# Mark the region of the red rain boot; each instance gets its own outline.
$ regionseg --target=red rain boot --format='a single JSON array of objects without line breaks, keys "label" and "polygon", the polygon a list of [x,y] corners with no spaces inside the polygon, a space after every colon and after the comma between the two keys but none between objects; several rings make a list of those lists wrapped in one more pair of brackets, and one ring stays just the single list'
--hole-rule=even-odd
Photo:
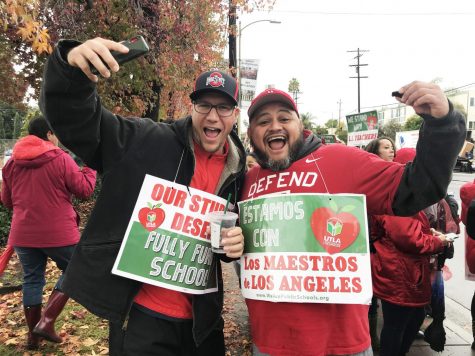
[{"label": "red rain boot", "polygon": [[33,334],[42,337],[47,340],[53,342],[57,343],[61,343],[62,339],[55,331],[54,324],[57,318],[63,309],[69,297],[65,294],[57,290],[53,290],[50,296],[47,304],[44,310],[41,318],[33,330]]},{"label": "red rain boot", "polygon": [[36,336],[32,332],[34,328],[40,319],[41,317],[41,304],[37,305],[24,307],[24,313],[28,328],[27,341],[27,350],[37,350],[39,346],[40,337]]}]

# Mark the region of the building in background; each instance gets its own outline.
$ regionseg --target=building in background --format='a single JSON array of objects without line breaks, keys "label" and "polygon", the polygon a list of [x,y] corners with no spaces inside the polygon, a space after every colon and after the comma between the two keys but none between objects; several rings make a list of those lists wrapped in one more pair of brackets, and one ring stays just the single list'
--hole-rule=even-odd
[{"label": "building in background", "polygon": [[475,85],[459,90],[452,90],[447,92],[447,95],[454,105],[459,105],[464,108],[467,116],[467,138],[475,138],[475,133],[473,132],[475,129]]}]

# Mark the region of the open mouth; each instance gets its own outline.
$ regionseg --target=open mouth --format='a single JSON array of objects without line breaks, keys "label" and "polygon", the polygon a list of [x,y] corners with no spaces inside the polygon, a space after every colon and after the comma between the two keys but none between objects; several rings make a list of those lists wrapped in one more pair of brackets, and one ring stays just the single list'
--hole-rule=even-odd
[{"label": "open mouth", "polygon": [[221,130],[216,128],[212,128],[206,127],[204,129],[204,133],[207,138],[209,138],[214,139],[214,138],[218,137],[221,132]]},{"label": "open mouth", "polygon": [[268,138],[266,142],[270,149],[273,150],[278,150],[283,149],[287,142],[287,140],[286,136],[282,135],[278,135],[280,136],[273,136]]}]

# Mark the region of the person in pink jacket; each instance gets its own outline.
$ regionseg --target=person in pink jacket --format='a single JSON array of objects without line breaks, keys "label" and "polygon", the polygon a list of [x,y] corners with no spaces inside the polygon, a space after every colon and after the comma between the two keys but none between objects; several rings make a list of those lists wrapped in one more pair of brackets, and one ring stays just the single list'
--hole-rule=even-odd
[{"label": "person in pink jacket", "polygon": [[41,314],[46,264],[48,256],[54,261],[60,270],[64,273],[80,236],[78,228],[79,217],[73,207],[72,202],[73,195],[79,198],[87,198],[93,193],[96,180],[96,172],[86,167],[81,169],[68,154],[58,147],[58,140],[44,118],[40,117],[31,121],[28,128],[29,135],[21,139],[15,144],[12,157],[2,169],[3,183],[1,194],[2,203],[13,211],[13,215],[8,244],[13,246],[23,268],[23,301],[25,316],[28,328],[27,349],[37,349],[41,337],[53,342],[63,341],[54,331],[54,322],[68,300],[68,296],[61,292],[62,274],[58,280],[45,308]]},{"label": "person in pink jacket", "polygon": [[[473,182],[469,182],[463,185],[460,190],[460,196],[462,203],[461,217],[462,221],[466,226],[467,222],[467,211],[470,204],[473,199],[475,199],[475,181]],[[475,274],[475,236],[469,236],[466,230],[465,254],[467,267],[470,273]],[[472,332],[474,339],[471,348],[475,351],[475,293],[473,294],[471,305],[472,327]]]}]

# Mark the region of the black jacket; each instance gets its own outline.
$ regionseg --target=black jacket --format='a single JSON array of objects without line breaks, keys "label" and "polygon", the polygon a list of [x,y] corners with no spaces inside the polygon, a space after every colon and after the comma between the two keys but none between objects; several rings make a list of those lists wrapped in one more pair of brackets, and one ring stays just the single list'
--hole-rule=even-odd
[{"label": "black jacket", "polygon": [[[193,175],[195,162],[191,134],[191,117],[181,119],[172,124],[158,124],[148,119],[128,119],[114,115],[102,106],[94,84],[76,68],[70,66],[63,60],[65,47],[77,45],[73,42],[61,41],[46,65],[40,104],[44,114],[62,143],[94,169],[103,174],[102,188],[96,204],[67,270],[62,288],[70,296],[96,315],[116,323],[124,322],[136,294],[141,286],[140,282],[110,274],[117,255],[144,178],[148,174],[189,186]],[[200,344],[214,328],[222,328],[221,312],[223,301],[223,291],[220,262],[214,257],[214,263],[218,277],[219,292],[192,296],[195,343]],[[244,177],[245,151],[236,134],[232,132],[228,139],[229,149],[227,161],[216,194],[226,198],[231,192],[235,203]]]}]

